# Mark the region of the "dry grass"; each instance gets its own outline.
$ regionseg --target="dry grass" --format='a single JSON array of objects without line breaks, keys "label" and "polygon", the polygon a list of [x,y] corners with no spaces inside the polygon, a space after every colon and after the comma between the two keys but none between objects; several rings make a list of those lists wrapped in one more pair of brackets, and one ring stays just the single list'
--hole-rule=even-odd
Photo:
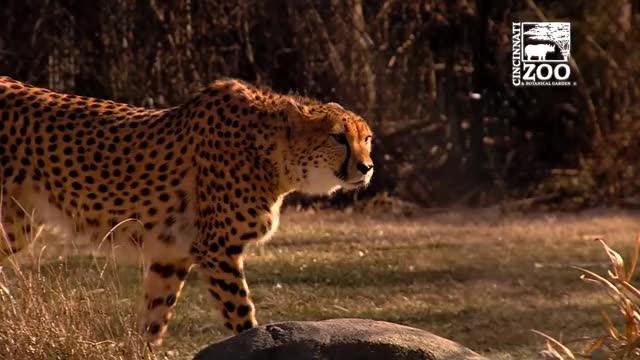
[{"label": "dry grass", "polygon": [[131,298],[118,279],[132,274],[106,274],[100,270],[117,269],[113,265],[98,269],[92,257],[72,258],[67,261],[49,261],[41,265],[23,265],[12,263],[4,267],[0,282],[5,284],[0,291],[0,358],[15,359],[143,359],[146,350],[140,338],[135,331],[135,321]]},{"label": "dry grass", "polygon": [[580,348],[579,352],[573,351],[561,342],[543,333],[537,331],[533,331],[547,339],[545,354],[548,358],[559,360],[571,359],[575,360],[577,356],[590,359],[606,359],[615,360],[636,359],[640,358],[640,289],[632,284],[633,277],[636,271],[640,254],[640,234],[636,239],[634,250],[629,267],[625,267],[623,257],[617,252],[608,246],[604,239],[599,239],[610,262],[610,270],[603,276],[583,268],[575,267],[583,273],[581,279],[588,283],[594,284],[602,288],[611,298],[616,309],[615,315],[621,316],[619,328],[605,310],[600,312],[603,320],[603,329],[600,334],[590,337],[568,340],[572,348]]},{"label": "dry grass", "polygon": [[[567,265],[575,265],[597,272],[607,267],[599,249],[590,239],[603,235],[613,247],[625,249],[638,230],[637,214],[606,211],[569,215],[550,214],[506,216],[496,211],[459,211],[418,215],[408,218],[383,214],[369,216],[329,212],[319,214],[286,213],[277,236],[263,247],[252,248],[247,260],[247,273],[261,323],[285,320],[309,320],[339,317],[363,317],[392,321],[419,327],[459,342],[493,359],[526,359],[536,357],[543,340],[529,332],[533,328],[555,336],[562,334],[574,338],[595,333],[602,327],[596,311],[609,304],[606,296],[577,281],[579,272]],[[140,268],[132,265],[114,265],[107,259],[92,259],[83,248],[73,248],[69,257],[60,258],[57,246],[49,244],[38,263],[28,253],[18,256],[19,269],[5,263],[5,275],[1,281],[11,292],[11,298],[4,294],[0,306],[0,354],[14,354],[16,358],[45,359],[67,358],[88,359],[125,359],[143,356],[144,347],[133,331],[140,286]],[[210,301],[201,283],[191,274],[183,296],[180,300],[165,343],[154,355],[158,358],[187,359],[204,345],[229,335],[212,312]],[[39,258],[39,247],[32,252]]]}]

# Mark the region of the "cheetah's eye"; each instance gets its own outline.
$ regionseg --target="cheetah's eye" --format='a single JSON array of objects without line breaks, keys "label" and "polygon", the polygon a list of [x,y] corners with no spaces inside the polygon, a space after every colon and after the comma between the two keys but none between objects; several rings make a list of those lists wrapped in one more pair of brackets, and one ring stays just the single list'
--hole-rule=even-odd
[{"label": "cheetah's eye", "polygon": [[347,141],[346,134],[342,133],[338,133],[336,134],[331,134],[331,137],[340,144],[345,145],[347,144]]},{"label": "cheetah's eye", "polygon": [[371,143],[372,139],[372,136],[370,135],[365,138],[365,143]]}]

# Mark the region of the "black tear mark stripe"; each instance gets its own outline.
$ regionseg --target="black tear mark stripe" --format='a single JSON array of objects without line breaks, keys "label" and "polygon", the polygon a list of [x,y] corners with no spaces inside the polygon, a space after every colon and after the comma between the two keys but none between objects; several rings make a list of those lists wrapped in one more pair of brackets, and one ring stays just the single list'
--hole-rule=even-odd
[{"label": "black tear mark stripe", "polygon": [[345,159],[341,166],[337,177],[343,180],[346,181],[347,177],[348,165],[350,159],[351,153],[351,149],[348,143],[346,143],[345,146],[347,154]]}]

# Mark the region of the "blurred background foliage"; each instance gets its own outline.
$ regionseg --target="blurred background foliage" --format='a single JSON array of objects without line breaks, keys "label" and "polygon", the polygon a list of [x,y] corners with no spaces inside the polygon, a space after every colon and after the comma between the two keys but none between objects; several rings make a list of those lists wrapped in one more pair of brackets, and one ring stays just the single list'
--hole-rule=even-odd
[{"label": "blurred background foliage", "polygon": [[[640,107],[640,0],[299,0],[210,0],[1,0],[0,20],[0,74],[61,91],[156,107],[177,105],[203,86],[221,77],[236,77],[286,93],[294,92],[328,101],[336,101],[364,116],[374,128],[376,172],[372,186],[360,197],[382,192],[426,206],[464,205],[481,206],[501,202],[512,206],[575,209],[602,204],[640,207],[639,147]],[[511,21],[541,21],[545,19],[572,22],[572,55],[575,61],[574,77],[579,84],[572,88],[514,88],[511,84]],[[333,201],[348,202],[354,194],[343,194]]]}]

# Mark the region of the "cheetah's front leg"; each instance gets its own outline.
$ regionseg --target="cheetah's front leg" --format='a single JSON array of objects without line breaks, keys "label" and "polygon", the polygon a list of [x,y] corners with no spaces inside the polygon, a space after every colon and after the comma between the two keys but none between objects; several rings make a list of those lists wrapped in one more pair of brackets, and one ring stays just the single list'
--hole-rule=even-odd
[{"label": "cheetah's front leg", "polygon": [[256,326],[255,311],[254,306],[249,296],[249,289],[245,278],[241,253],[241,249],[237,249],[237,246],[230,246],[225,249],[224,248],[215,253],[210,253],[202,260],[201,265],[198,270],[202,275],[208,286],[208,290],[214,301],[216,309],[220,311],[225,320],[225,327],[238,333]]},{"label": "cheetah's front leg", "polygon": [[179,296],[187,275],[192,265],[191,260],[169,261],[154,261],[149,262],[145,270],[144,279],[145,306],[143,310],[141,322],[141,330],[147,341],[152,344],[158,345],[162,342],[162,337],[166,331],[168,322],[172,315],[172,310],[176,303]]}]

